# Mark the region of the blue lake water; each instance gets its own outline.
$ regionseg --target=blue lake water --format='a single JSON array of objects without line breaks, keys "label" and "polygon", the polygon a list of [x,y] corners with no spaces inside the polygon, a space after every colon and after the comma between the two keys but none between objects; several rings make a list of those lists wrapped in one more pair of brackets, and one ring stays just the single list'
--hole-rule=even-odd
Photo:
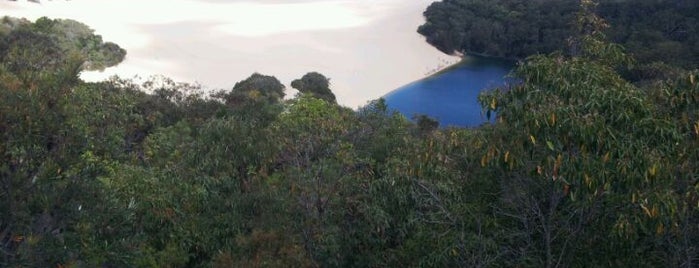
[{"label": "blue lake water", "polygon": [[427,115],[439,121],[442,127],[452,126],[465,127],[471,127],[478,126],[487,121],[487,119],[477,98],[481,91],[504,85],[509,80],[505,77],[515,65],[511,62],[489,58],[468,56],[460,64],[433,76],[412,83],[397,89],[384,96],[389,109],[395,109],[410,119],[417,114]]}]

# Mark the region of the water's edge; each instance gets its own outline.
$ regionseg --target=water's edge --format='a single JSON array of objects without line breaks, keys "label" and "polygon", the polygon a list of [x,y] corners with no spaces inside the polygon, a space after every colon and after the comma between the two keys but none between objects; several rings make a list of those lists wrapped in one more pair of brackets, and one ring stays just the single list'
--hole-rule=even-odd
[{"label": "water's edge", "polygon": [[415,115],[424,114],[436,119],[444,127],[452,126],[459,127],[476,127],[488,121],[487,117],[482,113],[482,109],[477,100],[478,95],[484,90],[501,86],[507,83],[506,75],[514,68],[514,62],[501,59],[476,56],[466,56],[458,63],[450,66],[434,74],[401,87],[388,93],[383,97],[390,109],[395,109],[410,119]]}]

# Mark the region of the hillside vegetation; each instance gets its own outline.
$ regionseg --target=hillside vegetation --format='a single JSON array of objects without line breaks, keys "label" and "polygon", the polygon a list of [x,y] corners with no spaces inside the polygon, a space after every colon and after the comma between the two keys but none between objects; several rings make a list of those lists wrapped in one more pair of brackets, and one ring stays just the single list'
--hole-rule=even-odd
[{"label": "hillside vegetation", "polygon": [[[205,96],[194,86],[159,78],[141,85],[120,78],[98,83],[83,82],[77,77],[88,58],[81,56],[62,58],[54,40],[41,33],[41,19],[21,32],[1,32],[0,97],[0,267],[540,267],[697,267],[699,254],[699,71],[682,71],[665,80],[655,80],[641,89],[618,73],[633,60],[605,38],[604,23],[592,12],[593,4],[585,1],[576,16],[580,33],[570,39],[576,54],[556,52],[529,58],[514,71],[521,83],[480,96],[485,111],[498,114],[497,122],[472,129],[438,129],[425,117],[417,125],[388,109],[380,99],[356,111],[336,105],[326,77],[312,72],[292,83],[302,92],[292,100],[283,100],[284,87],[275,77],[255,73],[232,89]],[[31,47],[10,40],[20,34],[46,43],[31,42]]]},{"label": "hillside vegetation", "polygon": [[[126,55],[126,51],[115,44],[110,42],[103,42],[102,36],[94,34],[93,30],[83,23],[68,19],[51,19],[43,17],[33,23],[24,19],[18,19],[5,16],[0,21],[0,34],[3,38],[0,42],[1,51],[0,58],[4,62],[16,65],[9,68],[37,69],[58,64],[64,61],[69,57],[80,57],[83,62],[82,70],[103,70],[108,67],[114,66],[122,62]],[[25,65],[20,68],[18,65]]]},{"label": "hillside vegetation", "polygon": [[[430,5],[424,13],[427,21],[417,30],[435,47],[448,54],[456,52],[482,54],[490,56],[518,59],[537,54],[547,54],[568,46],[570,42],[569,37],[579,34],[575,14],[580,11],[579,0],[441,0]],[[689,69],[695,68],[699,63],[699,15],[699,1],[683,0],[600,0],[594,11],[609,23],[610,27],[605,32],[611,42],[622,44],[640,64],[662,63]]]}]

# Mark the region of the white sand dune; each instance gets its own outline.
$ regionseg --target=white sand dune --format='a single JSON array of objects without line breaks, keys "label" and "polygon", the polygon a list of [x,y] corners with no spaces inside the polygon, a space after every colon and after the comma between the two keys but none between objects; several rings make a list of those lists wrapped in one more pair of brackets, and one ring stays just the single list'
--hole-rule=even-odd
[{"label": "white sand dune", "polygon": [[92,81],[104,79],[112,75],[127,77],[161,74],[180,81],[199,83],[210,89],[229,89],[236,82],[256,72],[275,76],[286,84],[310,71],[317,71],[331,78],[332,88],[341,104],[355,108],[381,96],[403,85],[424,77],[429,72],[458,59],[443,54],[428,45],[415,29],[423,22],[422,12],[433,0],[252,0],[248,1],[200,0],[73,0],[69,1],[44,1],[40,4],[0,1],[0,15],[23,17],[33,20],[41,16],[79,20],[91,26],[108,41],[116,42],[129,52],[125,62],[104,72],[85,72],[82,78]]}]

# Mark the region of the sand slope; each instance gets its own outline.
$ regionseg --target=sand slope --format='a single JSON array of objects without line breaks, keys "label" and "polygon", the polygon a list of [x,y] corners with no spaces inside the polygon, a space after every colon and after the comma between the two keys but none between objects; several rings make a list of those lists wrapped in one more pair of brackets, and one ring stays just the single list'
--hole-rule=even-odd
[{"label": "sand slope", "polygon": [[456,57],[447,56],[428,45],[415,29],[423,22],[421,12],[433,1],[429,0],[321,0],[287,1],[161,0],[138,1],[134,0],[74,0],[70,1],[45,1],[40,5],[23,2],[0,1],[0,14],[35,19],[41,16],[76,19],[91,26],[108,41],[118,43],[128,51],[127,59],[118,66],[101,73],[84,73],[83,78],[91,81],[100,80],[115,74],[126,77],[160,74],[185,82],[197,82],[210,89],[231,88],[233,84],[255,72],[273,75],[287,84],[309,71],[317,71],[331,78],[332,88],[341,104],[354,108],[408,83],[423,77],[436,69],[457,61]]}]

